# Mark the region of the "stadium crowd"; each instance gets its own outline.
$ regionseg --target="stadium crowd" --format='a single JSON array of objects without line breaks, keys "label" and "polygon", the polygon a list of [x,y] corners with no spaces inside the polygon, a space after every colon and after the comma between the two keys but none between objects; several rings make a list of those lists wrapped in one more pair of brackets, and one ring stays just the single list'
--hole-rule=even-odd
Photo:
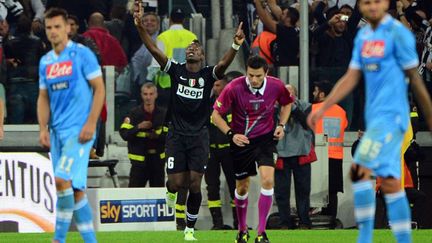
[{"label": "stadium crowd", "polygon": [[[108,112],[116,112],[116,125],[123,139],[128,142],[129,158],[132,164],[129,187],[144,187],[149,180],[150,186],[164,186],[165,140],[169,125],[163,122],[169,110],[171,81],[169,75],[161,70],[160,66],[143,43],[134,22],[134,1],[95,0],[91,1],[33,0],[0,0],[0,117],[0,137],[3,137],[3,124],[37,124],[36,105],[39,87],[38,69],[40,59],[52,48],[45,35],[43,13],[52,6],[67,9],[71,39],[88,47],[94,52],[101,66],[115,66],[116,76],[116,111],[103,109],[98,124],[99,135],[103,132]],[[337,80],[345,73],[351,59],[354,38],[360,27],[366,24],[360,13],[355,0],[338,1],[326,0],[309,0],[309,26],[300,26],[299,2],[292,0],[255,0],[242,2],[235,12],[247,31],[245,43],[239,49],[248,55],[255,54],[265,59],[269,67],[269,74],[277,76],[279,67],[299,65],[300,40],[299,35],[301,28],[308,28],[310,35],[310,102],[296,103],[286,129],[286,139],[281,141],[278,146],[279,159],[276,165],[275,184],[275,197],[280,211],[280,228],[311,228],[312,223],[309,217],[310,163],[314,162],[312,141],[313,134],[306,124],[306,116],[315,108],[310,104],[322,102]],[[418,71],[425,82],[428,92],[432,95],[432,2],[425,0],[392,0],[388,12],[415,34],[420,65]],[[343,192],[342,171],[342,158],[337,150],[343,146],[343,130],[363,130],[364,88],[360,87],[343,101],[335,114],[345,120],[344,124],[337,124],[332,128],[341,131],[333,140],[334,151],[329,151],[331,179],[329,183],[330,195],[330,206],[322,211],[331,217],[331,227],[337,227],[337,192]],[[175,8],[169,15],[169,27],[162,31],[161,14],[154,9],[148,8],[143,17],[143,27],[166,56],[180,62],[186,61],[185,49],[198,37],[183,25],[190,16],[183,9]],[[213,124],[209,124],[210,130],[210,161],[204,178],[208,186],[208,204],[213,220],[213,229],[231,228],[223,223],[221,208],[222,202],[219,194],[221,166],[227,180],[234,208],[235,180],[230,158],[221,155],[228,151],[229,141]],[[186,227],[186,200],[187,188],[178,188],[176,207],[177,225],[180,230]],[[297,209],[300,222],[296,225],[290,217],[289,197],[291,174],[293,172],[296,191]],[[242,75],[231,71],[214,84],[211,100],[213,104],[227,83]],[[103,156],[104,141],[96,141],[90,157]],[[414,115],[412,125],[415,132],[426,128],[421,116]],[[301,135],[301,143],[296,144],[304,152],[296,153],[288,150],[290,139],[298,141]],[[288,86],[291,97],[296,97],[296,87]],[[411,108],[414,113],[417,105],[411,98]],[[408,169],[413,157],[408,157],[405,164]],[[234,229],[238,224],[238,219],[234,216]],[[224,119],[231,123],[231,116],[227,115]],[[248,9],[250,14],[244,14],[242,9]],[[300,136],[292,131],[302,132]],[[97,136],[101,140],[105,136]],[[201,80],[194,80],[200,84]]]}]

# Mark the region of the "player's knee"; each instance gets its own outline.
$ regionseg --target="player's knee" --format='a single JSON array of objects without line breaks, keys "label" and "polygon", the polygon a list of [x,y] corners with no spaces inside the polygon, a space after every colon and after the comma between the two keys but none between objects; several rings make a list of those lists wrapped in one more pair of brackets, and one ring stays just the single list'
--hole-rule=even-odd
[{"label": "player's knee", "polygon": [[55,179],[56,187],[57,191],[62,191],[67,189],[71,187],[71,185],[70,181],[67,181],[61,178],[57,177]]},{"label": "player's knee", "polygon": [[395,193],[400,191],[401,189],[401,185],[400,180],[397,179],[393,177],[387,177],[382,180],[381,187],[380,186],[381,191],[385,194]]},{"label": "player's knee", "polygon": [[366,168],[361,166],[357,164],[353,164],[351,167],[350,172],[350,177],[352,182],[356,182],[364,180],[369,180],[370,178],[370,172]]},{"label": "player's knee", "polygon": [[197,193],[201,191],[201,180],[192,180],[189,186],[189,189],[191,193]]},{"label": "player's knee", "polygon": [[272,189],[274,185],[274,179],[272,177],[268,176],[264,177],[262,177],[261,180],[261,186],[265,189]]},{"label": "player's knee", "polygon": [[244,195],[248,192],[249,185],[247,184],[249,183],[238,183],[236,189],[238,194],[243,196]]},{"label": "player's knee", "polygon": [[85,197],[85,193],[84,192],[79,190],[75,190],[74,193],[74,198],[75,202],[79,202]]}]

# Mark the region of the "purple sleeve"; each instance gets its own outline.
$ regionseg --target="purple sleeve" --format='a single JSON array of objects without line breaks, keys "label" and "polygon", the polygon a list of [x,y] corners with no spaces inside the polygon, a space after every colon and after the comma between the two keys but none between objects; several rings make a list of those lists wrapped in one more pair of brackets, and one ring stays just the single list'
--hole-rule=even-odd
[{"label": "purple sleeve", "polygon": [[213,108],[217,111],[222,115],[226,113],[230,110],[232,102],[233,97],[232,96],[232,83],[231,83],[227,85],[222,92],[215,102]]},{"label": "purple sleeve", "polygon": [[278,103],[282,106],[284,106],[294,102],[294,98],[293,98],[285,87],[281,81],[281,84],[279,86],[280,94],[279,92]]}]

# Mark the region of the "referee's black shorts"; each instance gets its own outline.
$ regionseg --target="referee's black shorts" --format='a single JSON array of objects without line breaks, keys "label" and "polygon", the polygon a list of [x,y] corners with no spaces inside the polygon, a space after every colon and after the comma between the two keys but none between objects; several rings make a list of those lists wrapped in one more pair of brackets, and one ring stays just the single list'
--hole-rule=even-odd
[{"label": "referee's black shorts", "polygon": [[171,128],[167,134],[166,141],[166,145],[165,149],[166,157],[166,168],[167,174],[171,174],[190,171],[194,171],[200,173],[204,173],[206,168],[209,156],[209,133],[207,128],[203,128],[198,134],[189,136],[180,134],[173,132]]},{"label": "referee's black shorts", "polygon": [[251,176],[257,175],[256,166],[270,166],[274,167],[277,159],[277,154],[276,145],[278,141],[274,140],[273,132],[251,139],[249,139],[250,143],[243,147],[239,147],[232,142],[230,147],[233,161],[235,176],[236,180],[241,180]]}]

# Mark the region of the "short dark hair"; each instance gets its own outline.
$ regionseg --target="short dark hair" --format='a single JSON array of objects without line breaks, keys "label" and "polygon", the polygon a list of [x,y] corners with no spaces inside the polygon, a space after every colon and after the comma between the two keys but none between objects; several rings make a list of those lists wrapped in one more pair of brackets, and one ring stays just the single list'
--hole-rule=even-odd
[{"label": "short dark hair", "polygon": [[201,48],[202,54],[205,55],[204,47],[203,47],[201,43],[198,39],[194,39],[188,46],[192,45],[192,44],[196,45]]},{"label": "short dark hair", "polygon": [[353,7],[348,4],[346,4],[342,5],[339,9],[340,10],[344,8],[348,8],[349,9],[353,12],[354,11]]},{"label": "short dark hair", "polygon": [[291,25],[295,26],[298,21],[300,17],[300,13],[299,12],[296,8],[290,7],[287,8],[289,14],[290,20]]},{"label": "short dark hair", "polygon": [[126,16],[126,7],[122,5],[115,5],[111,8],[110,15],[111,19],[116,18],[122,20],[124,20]]},{"label": "short dark hair", "polygon": [[333,87],[333,86],[329,81],[325,80],[322,81],[318,82],[315,82],[314,84],[317,88],[318,86],[319,91],[324,93],[326,97],[327,96],[328,96],[331,91]]},{"label": "short dark hair", "polygon": [[228,83],[232,81],[232,80],[242,76],[244,75],[241,72],[237,71],[231,71],[227,73],[226,73],[222,79],[223,80]]},{"label": "short dark hair", "polygon": [[185,15],[184,11],[180,8],[176,8],[172,10],[170,14],[170,20],[174,23],[183,23],[184,20],[186,16]]},{"label": "short dark hair", "polygon": [[75,23],[75,24],[79,25],[79,20],[77,16],[73,15],[68,15],[68,19],[70,19],[74,21]]},{"label": "short dark hair", "polygon": [[16,31],[16,33],[26,34],[30,34],[31,32],[32,21],[25,15],[21,15],[18,19]]},{"label": "short dark hair", "polygon": [[266,73],[268,69],[268,65],[265,59],[257,55],[255,55],[250,57],[249,57],[247,61],[247,67],[249,67],[253,69],[258,69],[263,68]]},{"label": "short dark hair", "polygon": [[68,14],[66,10],[65,9],[53,7],[53,8],[48,9],[45,13],[45,19],[50,19],[55,17],[60,16],[64,19],[65,22],[67,22],[68,16]]}]

